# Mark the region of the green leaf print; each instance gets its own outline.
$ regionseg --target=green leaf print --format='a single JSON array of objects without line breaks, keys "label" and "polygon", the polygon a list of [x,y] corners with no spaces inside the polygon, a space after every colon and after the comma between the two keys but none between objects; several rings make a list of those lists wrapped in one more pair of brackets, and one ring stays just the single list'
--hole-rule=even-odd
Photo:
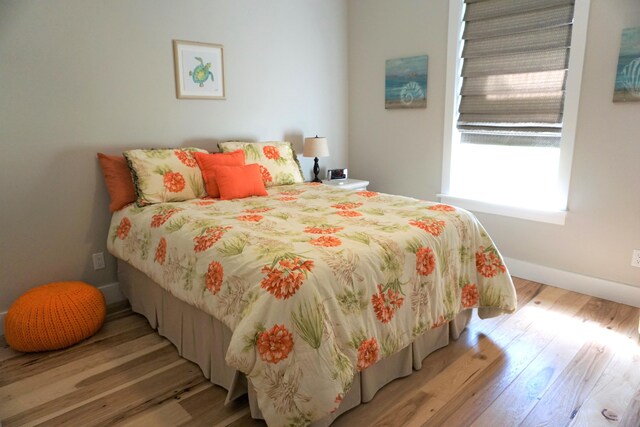
[{"label": "green leaf print", "polygon": [[408,252],[415,254],[419,251],[418,250],[425,246],[425,244],[417,238],[411,238],[407,243],[404,249]]},{"label": "green leaf print", "polygon": [[294,324],[296,332],[314,349],[318,349],[321,344],[324,331],[324,313],[322,303],[316,301],[309,305],[306,301],[298,306],[298,311],[291,314],[291,319]]},{"label": "green leaf print", "polygon": [[379,216],[383,216],[385,215],[385,211],[383,209],[377,208],[371,208],[369,209],[360,209],[361,212],[366,213],[372,215]]},{"label": "green leaf print", "polygon": [[343,387],[345,394],[350,389],[353,381],[353,366],[348,357],[344,354],[335,346],[332,349],[332,358],[333,362],[332,379],[336,379],[339,380]]},{"label": "green leaf print", "polygon": [[257,341],[259,337],[266,329],[265,325],[262,323],[256,323],[254,326],[254,332],[247,335],[243,336],[243,342],[246,344],[243,348],[243,352],[248,352],[253,351],[256,345]]},{"label": "green leaf print", "polygon": [[364,296],[364,291],[360,290],[354,291],[348,289],[335,296],[344,314],[358,314],[368,307],[369,301]]},{"label": "green leaf print", "polygon": [[412,337],[415,338],[422,334],[427,328],[427,323],[423,320],[421,319],[412,329]]},{"label": "green leaf print", "polygon": [[370,246],[371,242],[371,238],[370,237],[367,233],[361,232],[355,232],[353,233],[346,233],[340,234],[340,237],[342,237]]},{"label": "green leaf print", "polygon": [[262,156],[262,154],[254,144],[248,144],[243,147],[243,151],[245,152],[246,159],[249,160],[260,160]]},{"label": "green leaf print", "polygon": [[142,151],[145,155],[145,156],[149,158],[160,159],[164,159],[168,158],[173,154],[173,150],[163,149],[143,149]]},{"label": "green leaf print", "polygon": [[190,185],[196,198],[202,197],[206,195],[206,192],[204,187],[204,183],[203,179],[199,176],[195,174],[189,174],[188,177]]},{"label": "green leaf print", "polygon": [[243,233],[236,236],[229,238],[222,242],[222,246],[217,249],[218,254],[227,257],[238,255],[242,254],[245,248],[249,241],[249,236]]},{"label": "green leaf print", "polygon": [[190,217],[181,217],[179,218],[173,219],[169,221],[165,227],[165,230],[169,233],[173,233],[180,230],[186,224],[190,221]]},{"label": "green leaf print", "polygon": [[291,184],[295,183],[295,180],[293,174],[288,172],[281,172],[276,174],[274,178],[274,185],[284,185]]},{"label": "green leaf print", "polygon": [[479,305],[483,307],[503,307],[504,299],[502,294],[499,288],[485,287],[480,289],[480,298]]},{"label": "green leaf print", "polygon": [[166,165],[161,165],[156,167],[153,171],[153,173],[160,175],[162,175],[162,176],[169,172],[172,172],[172,170],[169,165],[164,164]]},{"label": "green leaf print", "polygon": [[289,219],[291,216],[290,214],[283,212],[279,212],[277,213],[273,213],[268,216],[270,216],[276,218],[278,218],[285,221]]},{"label": "green leaf print", "polygon": [[399,337],[392,331],[384,335],[381,341],[380,345],[381,349],[382,357],[387,357],[399,351],[402,343]]}]

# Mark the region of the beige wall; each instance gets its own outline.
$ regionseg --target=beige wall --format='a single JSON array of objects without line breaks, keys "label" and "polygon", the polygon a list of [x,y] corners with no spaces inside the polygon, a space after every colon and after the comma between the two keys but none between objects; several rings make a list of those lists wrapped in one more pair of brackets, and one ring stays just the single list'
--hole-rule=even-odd
[{"label": "beige wall", "polygon": [[[107,256],[107,269],[93,272],[90,253],[104,251],[109,221],[108,198],[95,156],[97,152],[118,153],[128,148],[194,145],[214,151],[217,141],[234,138],[261,139],[289,139],[301,153],[302,137],[317,134],[328,136],[332,156],[321,164],[336,167],[347,165],[347,8],[343,0],[279,0],[270,2],[250,0],[144,0],[114,1],[58,0],[49,2],[32,0],[0,0],[0,185],[2,200],[0,204],[0,312],[5,311],[22,292],[38,284],[61,280],[84,280],[99,286],[116,280],[114,259]],[[172,38],[224,44],[227,101],[175,99]],[[312,164],[306,158],[302,164],[308,176]]]},{"label": "beige wall", "polygon": [[[640,3],[636,0],[592,0],[569,199],[569,213],[565,226],[560,226],[484,214],[477,214],[505,256],[556,269],[640,287],[640,269],[630,267],[631,251],[640,245],[640,103],[611,103],[622,28],[640,26]],[[443,120],[448,0],[349,0],[349,157],[352,176],[370,180],[372,189],[434,200],[441,187]],[[384,110],[384,59],[416,54],[429,54],[428,106],[426,110]]]}]

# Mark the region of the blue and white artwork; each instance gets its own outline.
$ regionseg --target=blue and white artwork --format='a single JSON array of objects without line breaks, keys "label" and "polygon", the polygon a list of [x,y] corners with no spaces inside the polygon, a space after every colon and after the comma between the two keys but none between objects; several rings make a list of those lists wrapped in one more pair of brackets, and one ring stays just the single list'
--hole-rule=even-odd
[{"label": "blue and white artwork", "polygon": [[426,108],[427,96],[428,55],[424,55],[387,60],[385,70],[385,109],[410,108]]},{"label": "blue and white artwork", "polygon": [[636,101],[640,101],[640,27],[628,28],[623,30],[616,77],[613,100],[615,102]]}]

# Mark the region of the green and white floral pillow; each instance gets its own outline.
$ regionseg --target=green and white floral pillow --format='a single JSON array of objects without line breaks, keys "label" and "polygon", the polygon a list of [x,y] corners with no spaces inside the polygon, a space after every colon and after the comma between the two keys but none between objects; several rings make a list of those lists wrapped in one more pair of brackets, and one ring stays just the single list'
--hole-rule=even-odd
[{"label": "green and white floral pillow", "polygon": [[230,152],[240,149],[244,150],[246,164],[257,163],[260,167],[261,173],[266,187],[299,183],[304,181],[301,169],[294,150],[290,142],[271,141],[267,142],[249,142],[229,141],[220,143],[219,142],[218,147],[221,152]]},{"label": "green and white floral pillow", "polygon": [[201,171],[192,152],[199,152],[207,153],[207,151],[196,148],[183,148],[179,149],[140,149],[130,150],[123,153],[127,161],[133,177],[137,196],[136,202],[139,207],[155,203],[181,201],[204,197],[206,195],[205,186]]}]

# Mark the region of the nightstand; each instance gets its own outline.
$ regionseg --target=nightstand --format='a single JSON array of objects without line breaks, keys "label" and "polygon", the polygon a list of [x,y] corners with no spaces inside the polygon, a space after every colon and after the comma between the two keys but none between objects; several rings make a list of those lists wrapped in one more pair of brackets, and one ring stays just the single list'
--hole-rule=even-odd
[{"label": "nightstand", "polygon": [[368,185],[369,185],[369,181],[364,180],[352,179],[345,179],[343,180],[323,180],[322,182],[327,185],[347,190],[359,190],[361,191],[366,190]]}]

